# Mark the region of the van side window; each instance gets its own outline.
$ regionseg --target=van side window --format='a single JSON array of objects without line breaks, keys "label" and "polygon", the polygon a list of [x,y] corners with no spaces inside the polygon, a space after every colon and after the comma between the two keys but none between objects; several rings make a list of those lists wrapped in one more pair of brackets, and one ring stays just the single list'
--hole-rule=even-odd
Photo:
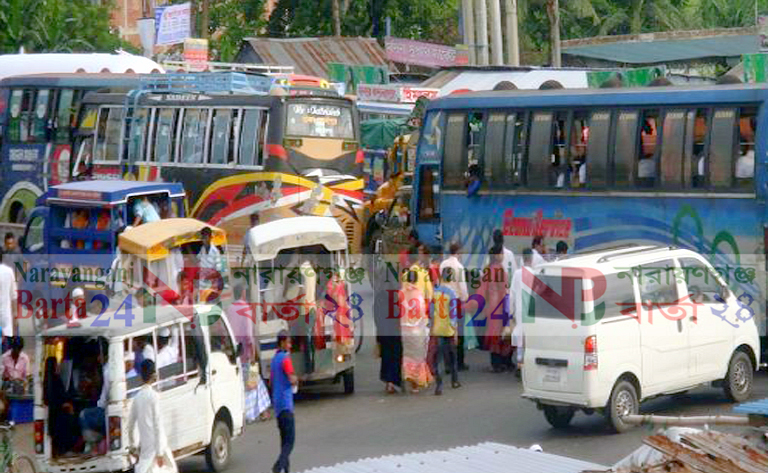
[{"label": "van side window", "polygon": [[673,260],[664,260],[658,262],[642,265],[636,268],[635,275],[638,279],[641,303],[664,304],[668,304],[677,302],[679,298],[676,282],[675,265]]},{"label": "van side window", "polygon": [[183,349],[184,345],[183,334],[180,330],[179,323],[166,328],[171,332],[171,337],[161,337],[162,329],[158,330],[158,349],[157,356],[158,376],[161,381],[159,384],[159,390],[164,391],[178,386],[183,383],[184,375],[185,374]]},{"label": "van side window", "polygon": [[[604,317],[614,317],[636,313],[636,304],[633,281],[635,279],[629,271],[610,274],[605,275],[606,283],[606,291],[603,297],[595,301],[595,307],[598,308],[599,304],[604,303]],[[600,311],[596,308],[596,312]]]},{"label": "van side window", "polygon": [[185,380],[199,376],[201,362],[199,354],[199,344],[202,340],[193,328],[191,323],[187,322],[183,324],[183,344],[182,342],[184,364]]},{"label": "van side window", "polygon": [[693,258],[680,258],[680,264],[684,274],[687,287],[687,294],[693,302],[700,303],[714,303],[718,302],[718,298],[725,294],[727,290],[718,280],[708,266],[700,260]]},{"label": "van side window", "polygon": [[235,352],[231,336],[223,320],[224,315],[216,317],[216,321],[210,325],[209,329],[211,352],[220,352],[224,353],[228,356],[234,355]]}]

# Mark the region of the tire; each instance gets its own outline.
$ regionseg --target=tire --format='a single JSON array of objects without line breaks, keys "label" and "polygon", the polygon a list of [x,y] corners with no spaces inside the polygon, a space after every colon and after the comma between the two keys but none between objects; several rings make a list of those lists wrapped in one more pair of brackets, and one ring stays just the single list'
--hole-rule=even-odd
[{"label": "tire", "polygon": [[568,407],[545,405],[544,404],[543,409],[545,417],[551,426],[557,429],[563,429],[568,427],[575,413],[575,409]]},{"label": "tire", "polygon": [[225,422],[221,420],[216,420],[213,428],[211,442],[205,451],[206,461],[208,468],[215,473],[219,473],[225,470],[230,462],[231,458],[231,436],[229,428]]},{"label": "tire", "polygon": [[622,433],[628,431],[632,426],[623,422],[622,418],[626,415],[631,414],[637,414],[639,410],[639,402],[636,388],[632,383],[625,379],[620,379],[613,388],[605,414],[613,430],[617,433]]},{"label": "tire", "polygon": [[736,351],[733,355],[729,363],[728,371],[724,380],[724,393],[732,402],[743,402],[749,399],[752,393],[754,370],[750,357],[744,351]]},{"label": "tire", "polygon": [[358,353],[361,349],[363,345],[364,339],[364,324],[363,317],[359,317],[354,323],[354,333],[355,353]]},{"label": "tire", "polygon": [[342,374],[343,385],[345,394],[353,394],[355,389],[354,370],[350,369]]},{"label": "tire", "polygon": [[34,461],[30,457],[23,455],[19,455],[14,458],[10,468],[10,473],[36,473],[36,469]]}]

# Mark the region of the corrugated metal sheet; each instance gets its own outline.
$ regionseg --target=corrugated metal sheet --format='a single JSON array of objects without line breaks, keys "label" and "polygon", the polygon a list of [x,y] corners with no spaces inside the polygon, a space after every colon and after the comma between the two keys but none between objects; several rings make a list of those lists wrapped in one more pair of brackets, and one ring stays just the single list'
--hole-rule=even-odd
[{"label": "corrugated metal sheet", "polygon": [[252,49],[245,56],[255,56],[260,63],[265,64],[287,66],[293,66],[295,73],[323,77],[327,78],[327,63],[332,62],[354,65],[378,65],[387,66],[392,71],[397,71],[386,59],[385,51],[374,38],[324,37],[318,38],[298,38],[282,39],[260,38],[245,38],[244,47]]},{"label": "corrugated metal sheet", "polygon": [[331,467],[314,468],[304,473],[479,473],[579,473],[586,470],[605,470],[609,467],[560,456],[494,443],[483,443],[475,446],[460,447],[447,450],[387,456],[338,464]]},{"label": "corrugated metal sheet", "polygon": [[609,61],[624,64],[654,64],[695,59],[715,57],[734,57],[758,52],[758,41],[756,35],[730,35],[691,39],[674,39],[647,41],[622,41],[600,44],[563,47],[563,53],[565,54]]},{"label": "corrugated metal sheet", "polygon": [[733,408],[734,412],[742,414],[747,414],[768,416],[768,399],[760,400],[741,404]]}]

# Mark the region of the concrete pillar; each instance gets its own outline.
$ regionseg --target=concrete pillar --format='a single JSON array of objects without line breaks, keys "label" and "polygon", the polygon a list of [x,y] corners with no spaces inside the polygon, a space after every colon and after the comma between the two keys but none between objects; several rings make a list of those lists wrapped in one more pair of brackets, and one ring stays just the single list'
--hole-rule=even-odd
[{"label": "concrete pillar", "polygon": [[504,62],[503,58],[502,35],[501,19],[500,0],[488,0],[490,3],[490,14],[491,36],[492,47],[491,49],[492,65],[502,65]]},{"label": "concrete pillar", "polygon": [[477,64],[483,66],[489,65],[488,34],[488,27],[487,4],[486,0],[476,0],[476,21],[475,40],[477,47]]},{"label": "concrete pillar", "polygon": [[477,57],[475,47],[474,9],[472,7],[473,0],[462,0],[463,35],[464,44],[467,46],[469,53],[469,64],[474,66],[477,62]]},{"label": "concrete pillar", "polygon": [[506,33],[507,55],[507,64],[514,66],[520,66],[519,47],[518,25],[517,6],[517,0],[505,0],[506,20]]}]

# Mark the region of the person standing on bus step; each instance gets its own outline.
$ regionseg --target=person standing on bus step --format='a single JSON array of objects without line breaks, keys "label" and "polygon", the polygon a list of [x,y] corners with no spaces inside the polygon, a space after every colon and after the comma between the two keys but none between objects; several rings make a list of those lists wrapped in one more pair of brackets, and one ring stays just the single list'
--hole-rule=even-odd
[{"label": "person standing on bus step", "polygon": [[133,226],[137,226],[144,223],[148,223],[161,220],[157,210],[146,195],[135,201],[133,207],[134,219]]},{"label": "person standing on bus step", "polygon": [[435,282],[436,286],[433,292],[433,299],[430,304],[431,328],[431,342],[435,347],[435,355],[432,360],[432,373],[436,380],[435,395],[442,395],[442,378],[439,367],[440,359],[443,359],[445,369],[451,372],[451,384],[454,389],[461,387],[458,378],[458,367],[456,357],[456,347],[458,335],[457,324],[458,309],[460,302],[452,289],[442,283],[444,281],[452,280],[454,277],[452,268],[445,268],[440,276]]},{"label": "person standing on bus step", "polygon": [[86,408],[81,411],[79,420],[84,439],[86,443],[85,453],[91,453],[94,449],[98,450],[100,454],[106,452],[106,444],[101,449],[96,446],[105,438],[106,432],[106,411],[111,382],[109,368],[108,349],[108,345],[102,341],[97,359],[98,363],[102,368],[102,385],[100,395],[96,407]]},{"label": "person standing on bus step", "polygon": [[272,473],[289,473],[289,457],[293,449],[295,440],[294,393],[298,386],[298,379],[295,374],[290,355],[291,347],[290,334],[285,330],[281,330],[277,336],[278,350],[272,361],[271,366],[272,395],[275,413],[277,417],[277,422],[280,435],[281,447],[279,456],[272,468]]},{"label": "person standing on bus step", "polygon": [[539,235],[533,238],[532,243],[532,263],[534,268],[547,262],[542,255],[546,253],[546,247],[543,242],[543,237]]},{"label": "person standing on bus step", "polygon": [[138,473],[150,473],[155,469],[155,465],[165,471],[178,471],[173,455],[168,444],[162,421],[159,402],[159,397],[152,385],[157,380],[157,376],[154,362],[150,360],[144,360],[140,367],[140,373],[144,383],[133,401],[130,412],[128,426],[129,446],[133,449],[137,448],[134,432],[138,424],[139,435],[138,450],[139,459],[134,471]]},{"label": "person standing on bus step", "polygon": [[440,283],[453,290],[457,297],[459,302],[456,308],[458,320],[457,363],[459,371],[465,371],[469,368],[465,363],[464,357],[465,351],[476,347],[476,338],[472,326],[464,322],[463,313],[463,305],[467,303],[469,297],[465,274],[465,269],[459,260],[459,253],[461,250],[461,245],[457,243],[452,243],[449,248],[450,256],[440,264],[440,273],[443,275],[446,269],[451,269],[452,279],[444,280]]},{"label": "person standing on bus step", "polygon": [[14,334],[14,328],[13,303],[17,298],[17,288],[14,270],[6,264],[6,257],[2,251],[0,251],[0,337],[3,341],[2,345],[5,346],[9,340]]}]

